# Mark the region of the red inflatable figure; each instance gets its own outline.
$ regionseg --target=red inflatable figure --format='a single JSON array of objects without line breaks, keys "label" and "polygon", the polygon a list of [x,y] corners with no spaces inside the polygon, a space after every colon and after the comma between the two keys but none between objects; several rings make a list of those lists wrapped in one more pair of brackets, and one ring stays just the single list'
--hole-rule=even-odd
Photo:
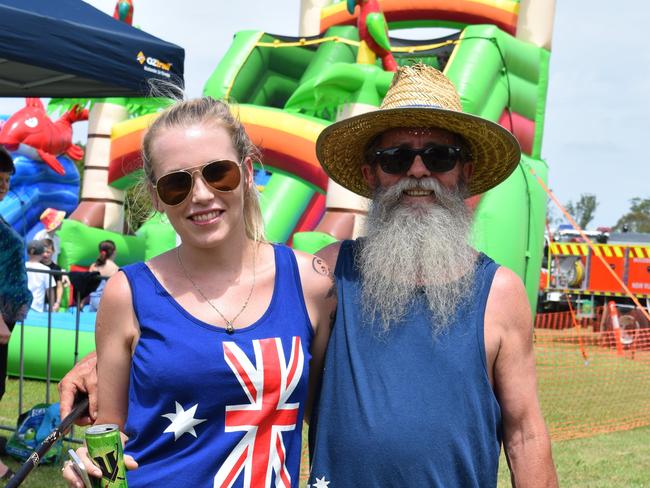
[{"label": "red inflatable figure", "polygon": [[49,118],[41,101],[37,98],[26,98],[26,107],[13,114],[0,129],[0,144],[5,146],[9,151],[18,151],[33,159],[39,158],[59,174],[65,174],[64,169],[56,157],[64,153],[73,159],[78,160],[83,157],[83,150],[78,146],[72,144],[72,123],[88,119],[88,113],[87,109],[80,110],[76,105],[55,122]]}]

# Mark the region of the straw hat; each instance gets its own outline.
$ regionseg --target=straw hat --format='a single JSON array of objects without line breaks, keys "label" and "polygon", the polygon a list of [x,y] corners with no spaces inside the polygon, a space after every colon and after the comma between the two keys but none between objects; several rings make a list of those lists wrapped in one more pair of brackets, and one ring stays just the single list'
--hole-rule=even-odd
[{"label": "straw hat", "polygon": [[56,209],[52,208],[48,208],[44,210],[39,219],[44,226],[46,231],[50,232],[58,227],[61,223],[66,215],[66,211],[60,211]]},{"label": "straw hat", "polygon": [[389,129],[405,127],[433,127],[447,130],[463,137],[469,144],[474,165],[473,172],[468,185],[469,195],[481,194],[499,184],[511,174],[520,161],[521,154],[519,145],[515,137],[503,127],[486,119],[463,112],[459,96],[452,82],[435,68],[422,64],[399,68],[379,109],[334,123],[323,130],[316,143],[317,156],[327,174],[340,185],[362,196],[371,197],[372,193],[362,176],[360,168],[365,162],[364,152],[374,137]]}]

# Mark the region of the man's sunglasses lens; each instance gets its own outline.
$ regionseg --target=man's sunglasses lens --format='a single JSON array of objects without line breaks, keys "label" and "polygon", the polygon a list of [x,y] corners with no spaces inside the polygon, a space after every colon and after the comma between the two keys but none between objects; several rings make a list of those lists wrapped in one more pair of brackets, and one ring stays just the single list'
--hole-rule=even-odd
[{"label": "man's sunglasses lens", "polygon": [[461,152],[459,148],[453,146],[437,145],[432,145],[425,147],[421,153],[425,165],[431,172],[447,172],[454,168],[461,158]]},{"label": "man's sunglasses lens", "polygon": [[405,172],[410,166],[413,159],[413,156],[410,150],[400,147],[393,147],[380,150],[377,151],[376,156],[376,161],[382,169],[385,172],[389,174],[400,174]]},{"label": "man's sunglasses lens", "polygon": [[430,172],[441,173],[449,171],[461,160],[461,150],[455,146],[439,145],[430,145],[420,149],[413,149],[403,146],[383,149],[376,151],[376,161],[385,173],[392,174],[403,174],[410,168],[416,156],[420,155],[425,165]]},{"label": "man's sunglasses lens", "polygon": [[[201,168],[202,177],[207,184],[215,190],[225,192],[234,190],[238,187],[241,179],[241,174],[239,165],[233,161],[223,160],[208,163]],[[166,204],[171,206],[180,204],[184,201],[192,190],[193,182],[192,175],[186,171],[176,171],[163,176],[158,181],[156,186],[159,197]]]}]

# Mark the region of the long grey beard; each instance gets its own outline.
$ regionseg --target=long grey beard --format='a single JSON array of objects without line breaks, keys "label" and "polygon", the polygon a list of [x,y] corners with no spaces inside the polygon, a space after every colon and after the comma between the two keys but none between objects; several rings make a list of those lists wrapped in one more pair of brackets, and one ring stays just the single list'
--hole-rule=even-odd
[{"label": "long grey beard", "polygon": [[[367,236],[357,256],[357,262],[361,275],[362,308],[366,319],[379,326],[385,331],[402,320],[419,292],[424,291],[431,314],[431,324],[434,335],[443,331],[449,324],[461,302],[468,297],[473,283],[477,253],[467,242],[471,224],[471,214],[464,204],[465,186],[450,190],[443,187],[434,178],[425,180],[404,179],[387,189],[379,189],[372,200],[367,220]],[[435,191],[436,203],[428,203],[418,206],[402,203],[403,192],[409,189],[423,189]]]}]

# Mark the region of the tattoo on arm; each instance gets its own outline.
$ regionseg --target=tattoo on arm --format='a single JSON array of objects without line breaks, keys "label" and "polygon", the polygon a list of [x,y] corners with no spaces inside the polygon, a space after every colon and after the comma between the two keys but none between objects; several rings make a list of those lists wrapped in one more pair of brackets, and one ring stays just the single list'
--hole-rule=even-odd
[{"label": "tattoo on arm", "polygon": [[312,262],[312,266],[315,271],[319,274],[324,276],[328,276],[330,275],[329,271],[329,267],[327,265],[324,260],[318,257],[314,257]]},{"label": "tattoo on arm", "polygon": [[[331,273],[329,267],[324,260],[318,257],[314,257],[312,263],[312,267],[318,274],[329,277],[331,284],[325,296],[325,300],[336,300],[337,296],[337,289],[335,276]],[[333,305],[330,315],[330,325],[331,327],[334,323],[336,315],[336,307],[337,306]]]},{"label": "tattoo on arm", "polygon": [[312,263],[313,268],[318,274],[329,277],[331,281],[331,286],[328,291],[325,297],[327,299],[338,296],[337,295],[336,283],[334,275],[330,271],[330,269],[327,265],[324,260],[318,257],[314,257]]}]

